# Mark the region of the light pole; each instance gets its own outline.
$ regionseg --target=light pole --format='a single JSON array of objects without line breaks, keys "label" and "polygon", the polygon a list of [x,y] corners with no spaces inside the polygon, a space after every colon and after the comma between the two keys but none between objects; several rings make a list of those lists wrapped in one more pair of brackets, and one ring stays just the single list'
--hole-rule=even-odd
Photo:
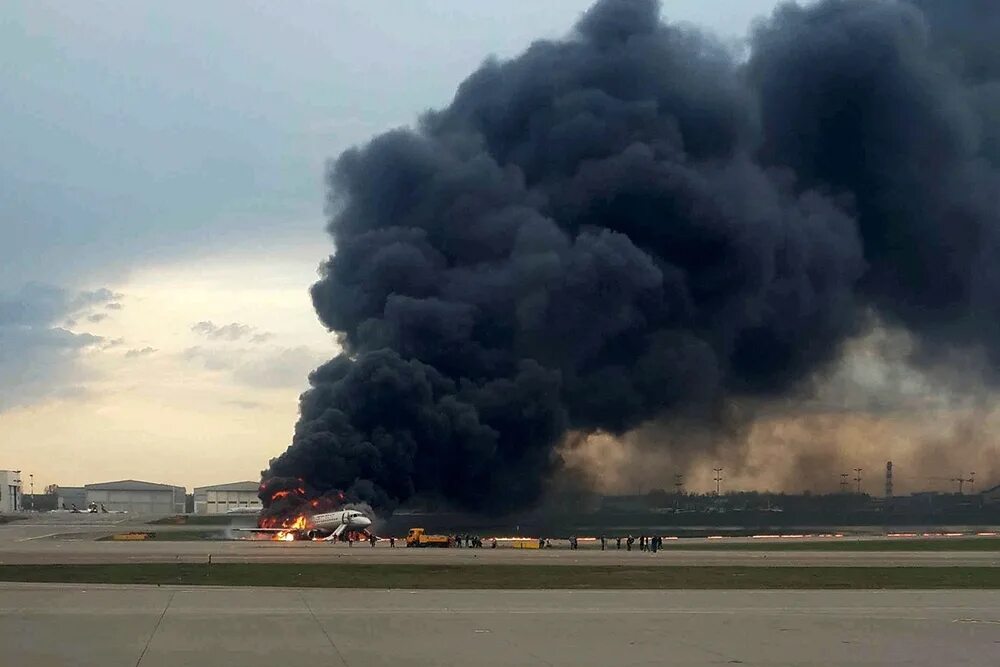
[{"label": "light pole", "polygon": [[31,511],[35,511],[34,487],[33,484],[33,474],[29,474],[30,485],[31,495]]},{"label": "light pole", "polygon": [[715,472],[714,480],[717,486],[716,491],[717,496],[721,494],[721,488],[722,474],[723,468],[713,468],[714,474]]},{"label": "light pole", "polygon": [[855,468],[854,470],[856,474],[854,480],[857,484],[857,492],[860,496],[861,492],[861,484],[862,480],[861,473],[864,468]]}]

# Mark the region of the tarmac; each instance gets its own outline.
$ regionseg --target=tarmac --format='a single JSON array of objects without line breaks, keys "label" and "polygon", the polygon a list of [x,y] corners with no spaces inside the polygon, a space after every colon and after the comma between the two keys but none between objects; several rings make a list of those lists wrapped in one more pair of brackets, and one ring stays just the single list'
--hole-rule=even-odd
[{"label": "tarmac", "polygon": [[633,565],[832,566],[855,567],[878,566],[1000,566],[1000,552],[990,551],[777,551],[695,550],[671,551],[669,541],[658,554],[614,549],[613,542],[605,552],[592,544],[575,551],[564,548],[537,550],[510,548],[509,544],[499,549],[425,549],[389,548],[383,541],[374,549],[363,543],[350,547],[342,543],[316,542],[278,542],[267,540],[243,539],[228,541],[95,541],[97,537],[114,532],[133,530],[152,530],[162,535],[177,530],[191,531],[191,527],[155,526],[110,515],[58,515],[46,519],[26,520],[0,526],[0,564],[178,563],[381,563],[456,564]]},{"label": "tarmac", "polygon": [[995,665],[1000,649],[1000,592],[964,591],[905,592],[854,591],[836,592],[784,591],[387,591],[15,584],[0,584],[0,641],[5,665],[140,667],[199,665],[247,667],[306,664],[343,665],[505,665],[592,666],[657,665],[838,666],[875,665]]}]

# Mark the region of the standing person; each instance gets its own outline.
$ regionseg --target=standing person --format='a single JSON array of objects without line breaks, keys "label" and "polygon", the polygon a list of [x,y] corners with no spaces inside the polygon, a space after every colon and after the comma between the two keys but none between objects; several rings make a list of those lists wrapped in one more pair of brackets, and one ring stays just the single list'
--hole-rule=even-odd
[{"label": "standing person", "polygon": [[650,538],[650,548],[651,552],[655,554],[658,548],[658,536],[654,536]]},{"label": "standing person", "polygon": [[626,551],[631,552],[633,544],[634,544],[634,537],[630,535],[629,535],[626,540]]},{"label": "standing person", "polygon": [[621,550],[622,546],[622,538],[623,537],[619,536],[616,539],[616,546],[617,550]]},{"label": "standing person", "polygon": [[600,538],[601,549],[603,552],[606,548],[606,538],[602,535]]},{"label": "standing person", "polygon": [[640,552],[642,552],[646,551],[647,545],[646,541],[646,537],[647,536],[643,535],[639,537],[639,546]]},{"label": "standing person", "polygon": [[389,538],[390,548],[395,548],[395,538],[394,536],[390,536]]},{"label": "standing person", "polygon": [[369,539],[370,547],[373,548],[376,546],[377,538],[375,534],[371,533],[370,535],[369,533]]}]

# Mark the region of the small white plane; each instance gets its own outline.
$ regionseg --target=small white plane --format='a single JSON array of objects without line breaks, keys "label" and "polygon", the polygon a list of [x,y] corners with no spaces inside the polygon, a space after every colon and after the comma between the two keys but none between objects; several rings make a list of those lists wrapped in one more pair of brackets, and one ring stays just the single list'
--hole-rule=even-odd
[{"label": "small white plane", "polygon": [[316,514],[311,516],[306,516],[302,526],[294,525],[290,527],[256,528],[236,528],[235,531],[259,533],[282,533],[288,535],[292,535],[294,539],[310,540],[320,538],[330,541],[337,539],[345,530],[364,531],[373,523],[363,512],[356,510],[343,510],[334,512]]}]

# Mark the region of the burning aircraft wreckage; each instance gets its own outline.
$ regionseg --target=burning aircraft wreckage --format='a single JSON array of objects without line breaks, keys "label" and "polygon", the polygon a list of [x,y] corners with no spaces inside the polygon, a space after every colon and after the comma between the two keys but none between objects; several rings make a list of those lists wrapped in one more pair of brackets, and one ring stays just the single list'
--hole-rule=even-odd
[{"label": "burning aircraft wreckage", "polygon": [[1000,368],[1000,87],[1000,51],[985,46],[998,31],[996,14],[983,1],[824,0],[802,7],[787,3],[757,25],[743,55],[702,32],[661,21],[656,0],[602,0],[585,13],[565,40],[536,42],[513,60],[489,59],[460,85],[450,106],[424,114],[415,127],[392,130],[342,154],[329,168],[329,229],[335,248],[310,293],[319,318],[340,340],[343,352],[311,373],[291,445],[264,470],[262,527],[309,535],[310,517],[364,502],[380,514],[417,498],[432,498],[471,512],[497,514],[533,505],[562,466],[561,447],[581,434],[625,434],[653,420],[719,421],[732,401],[780,402],[840,359],[845,344],[879,327],[899,328],[917,342],[911,363],[927,369],[954,351],[981,353],[984,368]]}]

